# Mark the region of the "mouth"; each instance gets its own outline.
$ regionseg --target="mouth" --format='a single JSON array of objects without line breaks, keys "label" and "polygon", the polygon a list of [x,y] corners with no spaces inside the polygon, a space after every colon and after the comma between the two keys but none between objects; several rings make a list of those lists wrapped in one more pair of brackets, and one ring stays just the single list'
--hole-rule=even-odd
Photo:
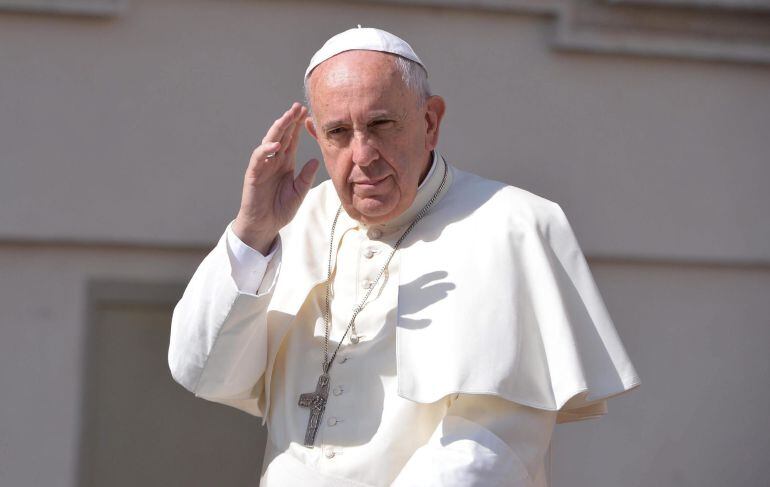
[{"label": "mouth", "polygon": [[364,179],[353,181],[352,180],[352,184],[364,187],[369,186],[375,186],[381,183],[386,180],[390,176],[385,176],[377,179]]},{"label": "mouth", "polygon": [[389,176],[385,176],[378,179],[363,179],[352,182],[353,192],[360,194],[369,194],[375,192],[381,188],[384,184],[388,180]]}]

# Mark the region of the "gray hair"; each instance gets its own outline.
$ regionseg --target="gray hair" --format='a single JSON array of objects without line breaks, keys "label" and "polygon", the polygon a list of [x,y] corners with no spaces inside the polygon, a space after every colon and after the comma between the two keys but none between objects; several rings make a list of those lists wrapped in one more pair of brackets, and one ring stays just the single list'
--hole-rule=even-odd
[{"label": "gray hair", "polygon": [[[395,58],[394,62],[406,87],[413,93],[417,95],[417,106],[422,107],[431,95],[430,87],[427,79],[428,75],[424,67],[418,63],[398,55],[389,54]],[[310,100],[310,85],[309,80],[313,71],[304,79],[304,93],[305,103],[309,110],[311,109]]]}]

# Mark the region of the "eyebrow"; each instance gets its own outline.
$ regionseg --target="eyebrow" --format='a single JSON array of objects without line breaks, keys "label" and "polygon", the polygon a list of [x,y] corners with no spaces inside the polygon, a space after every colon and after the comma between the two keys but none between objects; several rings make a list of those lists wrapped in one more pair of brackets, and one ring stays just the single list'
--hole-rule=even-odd
[{"label": "eyebrow", "polygon": [[[374,121],[380,119],[386,118],[393,119],[400,119],[397,114],[391,112],[386,110],[377,110],[370,113],[369,116],[370,121]],[[331,129],[336,127],[345,125],[348,123],[346,120],[338,119],[327,123],[322,126],[322,131],[326,132]]]}]

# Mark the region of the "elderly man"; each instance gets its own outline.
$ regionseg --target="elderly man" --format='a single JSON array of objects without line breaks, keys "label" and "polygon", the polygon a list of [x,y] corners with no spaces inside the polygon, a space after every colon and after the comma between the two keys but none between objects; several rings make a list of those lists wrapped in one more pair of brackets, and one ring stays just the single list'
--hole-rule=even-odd
[{"label": "elderly man", "polygon": [[[405,41],[382,30],[357,27],[333,37],[313,56],[304,79],[311,112],[297,102],[275,121],[253,153],[245,174],[240,210],[215,248],[200,265],[174,312],[168,361],[174,378],[199,397],[227,404],[263,418],[269,429],[261,485],[353,486],[372,485],[425,486],[546,486],[545,458],[555,423],[604,415],[607,398],[635,387],[640,382],[616,333],[565,216],[557,204],[517,188],[478,177],[451,166],[437,150],[445,100],[429,93],[424,64]],[[295,155],[302,125],[318,143],[331,179],[309,192],[319,162],[312,159],[294,176]]]}]

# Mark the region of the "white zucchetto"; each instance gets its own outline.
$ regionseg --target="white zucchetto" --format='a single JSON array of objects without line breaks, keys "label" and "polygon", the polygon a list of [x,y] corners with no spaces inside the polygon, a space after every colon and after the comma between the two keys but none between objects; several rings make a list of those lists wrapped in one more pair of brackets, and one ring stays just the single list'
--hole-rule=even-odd
[{"label": "white zucchetto", "polygon": [[305,73],[305,80],[309,76],[313,69],[323,62],[340,53],[352,50],[363,50],[378,51],[398,55],[413,61],[425,68],[423,63],[408,43],[402,39],[386,31],[375,28],[363,28],[359,26],[340,33],[330,38],[312,57]]}]

